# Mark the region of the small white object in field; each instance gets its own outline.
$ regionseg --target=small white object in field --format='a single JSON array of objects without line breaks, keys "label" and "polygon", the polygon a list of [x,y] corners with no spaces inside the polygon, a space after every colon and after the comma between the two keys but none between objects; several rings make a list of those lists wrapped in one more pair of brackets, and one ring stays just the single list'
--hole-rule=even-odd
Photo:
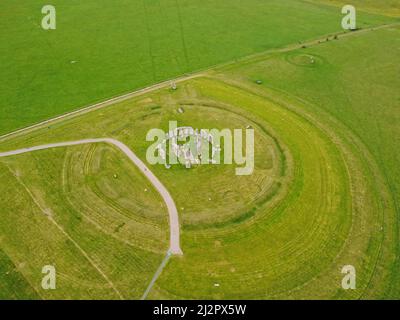
[{"label": "small white object in field", "polygon": [[146,188],[143,190],[146,192],[149,190]]},{"label": "small white object in field", "polygon": [[179,107],[178,110],[178,112],[182,114],[183,112],[184,114],[184,109],[181,107]]},{"label": "small white object in field", "polygon": [[73,60],[69,63],[74,64],[78,62],[74,60]]},{"label": "small white object in field", "polygon": [[214,285],[215,287],[219,287],[221,285],[219,283],[215,283]]},{"label": "small white object in field", "polygon": [[211,201],[211,197],[209,197],[208,200]]},{"label": "small white object in field", "polygon": [[117,173],[116,175],[115,173],[113,177],[115,178],[113,179],[115,179],[119,178],[118,177]]}]

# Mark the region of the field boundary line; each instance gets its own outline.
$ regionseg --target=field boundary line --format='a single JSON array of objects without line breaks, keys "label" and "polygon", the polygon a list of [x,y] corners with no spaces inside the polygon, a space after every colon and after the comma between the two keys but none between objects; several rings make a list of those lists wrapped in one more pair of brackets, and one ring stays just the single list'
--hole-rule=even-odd
[{"label": "field boundary line", "polygon": [[170,242],[169,253],[176,255],[182,255],[183,253],[180,246],[180,228],[178,212],[176,206],[172,197],[166,188],[161,182],[142,161],[133,152],[130,148],[118,140],[110,138],[99,138],[97,139],[85,139],[76,141],[53,143],[31,147],[24,148],[0,153],[0,158],[28,153],[36,151],[62,147],[74,146],[87,144],[100,143],[107,143],[116,147],[126,155],[148,179],[162,197],[167,207],[169,216],[170,236]]},{"label": "field boundary line", "polygon": [[24,188],[32,200],[39,209],[48,219],[67,239],[71,241],[78,250],[101,275],[111,287],[122,301],[124,298],[117,288],[116,288],[114,284],[108,277],[100,268],[90,257],[82,247],[68,234],[46,210],[41,205],[33,194],[21,179],[7,166],[10,171],[17,180]]},{"label": "field boundary line", "polygon": [[141,95],[147,93],[160,89],[164,88],[172,82],[176,82],[177,83],[202,76],[202,73],[195,73],[197,74],[185,75],[178,78],[166,80],[138,90],[121,95],[87,106],[40,122],[27,127],[23,128],[17,130],[0,136],[0,141],[4,140],[11,137],[30,132],[30,131],[41,127],[48,124],[67,119],[73,117],[85,114],[89,112],[103,108]]},{"label": "field boundary line", "polygon": [[164,80],[158,83],[123,94],[111,98],[104,101],[101,101],[49,119],[37,123],[2,135],[0,135],[0,142],[1,142],[11,137],[30,132],[30,131],[51,123],[77,116],[121,102],[137,96],[163,88],[172,82],[182,82],[205,75],[209,72],[218,70],[218,69],[241,63],[250,62],[255,59],[264,57],[270,54],[288,52],[299,49],[305,46],[309,47],[325,43],[327,39],[338,35],[338,39],[350,36],[362,35],[367,32],[393,27],[400,26],[400,22],[394,22],[392,23],[379,25],[351,32],[337,31],[339,32],[333,32],[311,40],[304,40],[304,42],[288,44],[280,48],[269,49],[232,60],[230,61],[212,65],[206,68],[187,73],[178,77]]},{"label": "field boundary line", "polygon": [[147,297],[154,285],[157,280],[161,274],[163,270],[167,264],[171,256],[171,252],[169,250],[158,268],[155,273],[146,290],[141,298],[141,300],[146,300]]}]

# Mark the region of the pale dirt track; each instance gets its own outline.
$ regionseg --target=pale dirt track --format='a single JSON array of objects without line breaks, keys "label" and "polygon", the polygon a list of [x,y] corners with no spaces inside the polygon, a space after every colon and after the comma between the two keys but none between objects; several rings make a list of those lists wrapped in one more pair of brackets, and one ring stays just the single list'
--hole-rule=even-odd
[{"label": "pale dirt track", "polygon": [[3,157],[13,156],[26,153],[53,148],[73,146],[86,144],[101,143],[107,143],[115,146],[119,149],[134,163],[153,185],[162,197],[167,207],[169,215],[170,235],[170,242],[169,253],[175,255],[182,255],[183,253],[180,246],[180,231],[178,211],[174,202],[170,194],[163,184],[158,179],[140,159],[123,143],[117,140],[109,138],[101,138],[97,139],[87,139],[76,141],[65,142],[48,144],[26,148],[0,153],[0,158]]}]

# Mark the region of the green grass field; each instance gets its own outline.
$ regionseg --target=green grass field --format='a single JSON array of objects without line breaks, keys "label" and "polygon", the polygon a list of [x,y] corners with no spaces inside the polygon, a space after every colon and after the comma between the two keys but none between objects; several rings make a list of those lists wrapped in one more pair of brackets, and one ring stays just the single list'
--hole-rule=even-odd
[{"label": "green grass field", "polygon": [[[226,76],[233,78],[246,79],[262,78],[270,89],[276,90],[279,95],[286,96],[290,95],[303,100],[310,110],[319,117],[323,117],[323,113],[328,113],[350,128],[363,142],[374,157],[389,189],[393,200],[396,212],[399,212],[399,194],[400,186],[399,181],[400,173],[398,164],[400,160],[398,153],[393,152],[399,145],[398,135],[400,131],[398,105],[400,98],[398,90],[400,83],[398,75],[399,55],[399,28],[391,28],[370,33],[366,36],[342,39],[337,42],[325,43],[319,46],[301,51],[272,57],[266,61],[246,67],[241,67]],[[300,67],[287,62],[294,56],[305,54],[319,57],[319,63],[312,67]],[[399,296],[399,277],[393,272],[392,289],[395,296]],[[393,266],[393,271],[397,269],[399,261]],[[296,69],[296,77],[291,77]]]},{"label": "green grass field", "polygon": [[[233,61],[202,73],[200,77],[179,82],[177,91],[164,87],[94,111],[60,120],[0,140],[0,152],[49,143],[106,137],[122,141],[144,161],[149,142],[145,139],[148,130],[155,128],[167,129],[170,120],[196,128],[245,128],[251,125],[255,130],[255,170],[251,176],[235,176],[235,165],[201,166],[190,169],[178,166],[167,169],[162,165],[149,166],[170,192],[179,211],[183,256],[172,256],[147,297],[154,299],[400,299],[398,230],[400,178],[398,147],[400,130],[399,101],[400,27],[396,25],[362,30],[333,37],[322,36],[340,30],[340,13],[335,6],[305,1],[251,1],[243,8],[244,18],[234,25],[225,38],[223,30],[238,13],[239,2],[204,2],[199,11],[195,1],[153,1],[146,3],[147,31],[151,30],[151,45],[146,32],[130,32],[129,36],[146,39],[142,54],[127,45],[126,33],[117,31],[140,23],[134,19],[113,20],[104,26],[90,21],[72,43],[52,35],[59,45],[51,48],[60,52],[48,61],[50,70],[61,54],[71,73],[53,73],[55,81],[47,74],[34,79],[42,84],[20,97],[12,87],[21,80],[9,81],[4,101],[31,102],[26,117],[11,116],[12,102],[2,111],[16,121],[5,122],[5,132],[119,93],[221,62]],[[137,168],[116,149],[106,144],[62,148],[0,158],[0,299],[120,299],[140,299],[167,251],[169,234],[167,210],[160,196]],[[363,8],[371,13],[360,13],[361,26],[389,24],[399,19],[372,13],[396,14],[396,7],[388,0],[380,6],[365,2]],[[96,28],[101,36],[92,38],[94,49],[102,40],[116,45],[94,55],[86,44],[81,50],[79,45],[90,28]],[[41,288],[42,265],[53,264],[57,269],[57,290],[46,291]],[[357,269],[357,290],[342,290],[341,267],[351,264]],[[185,30],[177,35],[157,21],[169,18],[179,10],[182,20],[171,19]],[[126,7],[122,14],[119,7],[110,7],[106,14],[95,12],[104,19],[114,10],[120,15],[133,15],[130,3],[121,1]],[[65,83],[64,97],[56,90],[45,97],[39,88],[47,88],[47,81],[56,87]],[[75,9],[82,14],[96,4],[65,6],[71,20]],[[71,46],[82,55],[73,67],[67,63],[74,51],[61,46]],[[291,44],[286,50],[270,51],[241,59],[235,58]],[[274,15],[282,10],[288,18],[282,26],[282,17]],[[165,45],[175,37],[177,46]],[[294,26],[300,21],[309,21],[300,28]],[[304,49],[297,43],[311,40]],[[135,65],[145,69],[139,76]],[[134,2],[144,11],[143,2]],[[38,66],[31,64],[27,74]],[[84,62],[85,55],[95,60]],[[178,50],[180,44],[189,51]],[[70,70],[79,68],[79,75]],[[206,16],[208,24],[201,24]]]},{"label": "green grass field", "polygon": [[[167,0],[135,1],[117,0],[112,2],[89,0],[84,3],[76,0],[67,2],[56,0],[51,3],[57,8],[57,31],[45,31],[40,28],[42,1],[32,0],[21,2],[6,0],[0,3],[0,35],[3,44],[0,48],[1,63],[0,74],[3,84],[0,89],[0,135],[81,107],[170,78],[255,53],[340,31],[341,12],[337,8],[295,0],[248,0],[245,6],[238,0],[203,1],[195,0]],[[359,13],[359,25],[364,27],[388,22],[392,19],[370,14]]]},{"label": "green grass field", "polygon": [[[115,150],[108,146],[94,147],[89,146],[50,151],[19,157],[2,162],[0,172],[2,179],[11,183],[1,186],[2,200],[1,247],[14,265],[11,272],[21,274],[28,287],[32,287],[40,298],[82,299],[99,298],[117,298],[121,295],[137,299],[140,298],[167,250],[167,230],[166,211],[161,200],[133,165],[120,158]],[[40,286],[42,276],[41,269],[46,264],[54,265],[59,272],[58,285],[62,290],[56,290],[50,294],[42,290]],[[8,288],[8,297],[28,298],[19,288]],[[4,201],[11,202],[13,210],[5,210],[8,204]],[[9,275],[2,273],[2,281],[8,281]],[[11,278],[11,286],[15,281]]]},{"label": "green grass field", "polygon": [[304,0],[307,1],[317,3],[322,3],[335,6],[342,6],[347,4],[351,4],[357,8],[365,11],[374,13],[378,13],[390,16],[398,17],[400,13],[400,3],[396,0],[385,0],[381,1],[369,0],[352,0],[351,2],[344,0]]}]

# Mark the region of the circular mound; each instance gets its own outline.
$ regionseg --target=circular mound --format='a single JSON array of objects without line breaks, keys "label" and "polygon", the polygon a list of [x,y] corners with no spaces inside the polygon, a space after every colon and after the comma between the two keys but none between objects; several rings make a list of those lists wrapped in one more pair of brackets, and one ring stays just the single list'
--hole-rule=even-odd
[{"label": "circular mound", "polygon": [[[146,159],[146,151],[154,141],[146,141],[147,132],[157,127],[168,133],[169,121],[177,121],[179,126],[189,126],[195,128],[246,128],[250,126],[255,129],[255,170],[251,176],[235,176],[236,165],[202,165],[187,169],[183,166],[174,166],[167,170],[163,164],[151,166],[151,170],[166,186],[178,207],[181,227],[183,257],[171,258],[148,298],[225,299],[308,298],[328,299],[334,297],[355,298],[367,295],[368,290],[379,291],[382,277],[375,272],[381,255],[386,254],[383,250],[382,227],[388,227],[383,218],[386,205],[380,175],[363,144],[344,126],[327,115],[313,113],[314,109],[302,100],[252,84],[239,82],[234,85],[211,78],[200,78],[180,85],[180,90],[173,92],[165,90],[123,105],[124,123],[118,123],[106,117],[110,128],[104,129],[131,147],[142,159]],[[343,276],[340,271],[345,264],[358,267],[357,290],[342,291],[340,286]]]},{"label": "circular mound", "polygon": [[157,192],[135,166],[110,144],[92,144],[67,149],[65,161],[62,169],[64,196],[71,210],[84,213],[84,217],[100,228],[105,234],[112,235],[112,237],[137,248],[157,253],[164,253],[166,249],[165,239],[168,235],[168,223],[165,206]]},{"label": "circular mound", "polygon": [[[177,116],[167,109],[169,103],[175,111],[177,105],[183,105],[186,112],[178,117],[183,125],[200,126],[206,125],[243,127],[249,124],[257,128],[258,136],[256,140],[256,166],[259,171],[248,177],[236,177],[231,167],[199,167],[189,172],[182,169],[156,171],[168,187],[181,210],[184,258],[172,260],[158,281],[158,289],[154,294],[169,298],[180,297],[191,299],[259,299],[279,297],[324,298],[341,294],[354,295],[359,294],[354,292],[337,293],[342,275],[339,270],[346,264],[362,266],[363,275],[356,284],[365,289],[368,285],[380,248],[381,237],[378,231],[382,224],[380,216],[382,210],[375,189],[364,173],[371,169],[359,156],[354,138],[344,130],[337,134],[337,126],[331,127],[302,112],[303,108],[292,107],[299,101],[286,103],[255,93],[246,87],[233,86],[210,79],[203,79],[191,82],[178,96],[161,98],[165,105],[151,122],[162,123]],[[273,171],[263,167],[267,158],[269,145],[274,151],[269,152]],[[259,197],[258,188],[270,185],[271,187]],[[273,192],[271,180],[277,182],[277,193]],[[363,231],[363,238],[359,235],[360,225]],[[371,259],[365,259],[366,251]],[[208,196],[215,201],[208,201]]]},{"label": "circular mound", "polygon": [[[254,153],[255,160],[253,173],[248,176],[236,176],[236,169],[244,166],[244,164],[224,164],[225,145],[223,139],[216,144],[221,150],[221,164],[205,164],[193,165],[189,170],[184,164],[178,165],[173,165],[167,170],[164,165],[155,166],[154,169],[168,188],[176,191],[173,196],[179,210],[183,227],[192,230],[196,230],[226,226],[235,221],[244,221],[253,217],[257,209],[270,205],[288,182],[289,162],[290,156],[287,150],[271,132],[266,123],[256,122],[250,115],[217,103],[210,103],[186,100],[176,104],[166,105],[154,112],[148,113],[143,121],[135,122],[136,130],[144,134],[156,124],[165,132],[169,132],[169,120],[177,121],[178,127],[190,127],[194,129],[216,129],[220,130],[229,129],[232,133],[234,129],[241,129],[245,141],[245,131],[249,128],[254,129],[255,140]],[[185,109],[184,113],[177,112],[180,108]],[[179,191],[175,189],[178,185],[183,188]],[[245,143],[242,152],[245,156]]]},{"label": "circular mound", "polygon": [[319,56],[310,54],[300,53],[296,52],[298,53],[291,53],[286,55],[286,61],[294,65],[304,67],[314,67],[319,65],[323,63],[323,59]]}]

